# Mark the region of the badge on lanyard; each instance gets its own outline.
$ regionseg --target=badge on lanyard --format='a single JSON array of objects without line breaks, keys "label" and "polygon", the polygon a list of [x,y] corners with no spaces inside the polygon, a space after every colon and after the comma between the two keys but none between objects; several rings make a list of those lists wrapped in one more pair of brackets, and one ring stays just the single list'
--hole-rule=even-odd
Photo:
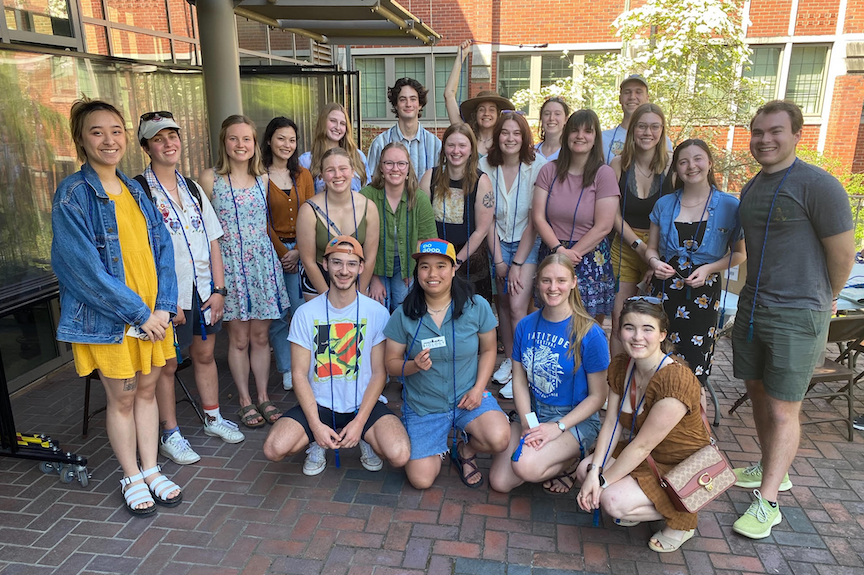
[{"label": "badge on lanyard", "polygon": [[433,349],[437,348],[446,347],[446,340],[444,336],[435,337],[421,340],[421,345],[423,350],[429,349]]}]

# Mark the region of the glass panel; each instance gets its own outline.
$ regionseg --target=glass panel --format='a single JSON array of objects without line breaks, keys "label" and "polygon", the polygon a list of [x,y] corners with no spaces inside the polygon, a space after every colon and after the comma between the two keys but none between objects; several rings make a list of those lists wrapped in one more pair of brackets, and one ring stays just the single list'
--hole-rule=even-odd
[{"label": "glass panel", "polygon": [[[439,119],[447,119],[447,113],[443,95],[445,85],[452,69],[456,56],[435,56],[435,117]],[[468,67],[467,62],[462,65],[460,76],[460,83],[456,93],[457,103],[468,99]]]},{"label": "glass panel", "polygon": [[107,17],[109,21],[166,33],[169,33],[167,14],[163,1],[153,6],[154,3],[134,2],[127,0],[104,0]]},{"label": "glass panel", "polygon": [[828,50],[827,46],[795,46],[792,50],[786,94],[786,98],[790,99],[801,107],[804,114],[821,114],[825,66]]},{"label": "glass panel", "polygon": [[[499,55],[498,76],[498,93],[506,98],[512,97],[515,92],[519,90],[530,88],[530,67],[531,57],[522,55],[515,56]],[[527,105],[521,109],[526,112],[529,110]]]},{"label": "glass panel", "polygon": [[780,47],[756,47],[752,48],[751,65],[749,69],[745,70],[744,76],[751,78],[758,83],[757,90],[762,99],[766,101],[774,99],[776,96],[779,67],[781,52]]},{"label": "glass panel", "polygon": [[57,357],[59,353],[54,336],[54,328],[48,302],[37,304],[21,308],[0,318],[0,348],[2,355],[5,374],[7,382],[14,379]]},{"label": "glass panel", "polygon": [[104,55],[110,55],[108,43],[107,31],[105,27],[89,24],[84,24],[84,28],[86,51],[89,53]]},{"label": "glass panel", "polygon": [[385,58],[356,58],[355,67],[360,73],[360,84],[361,88],[360,95],[362,117],[366,119],[375,118],[386,118],[388,109],[387,90],[385,74]]},{"label": "glass panel", "polygon": [[543,55],[541,59],[541,88],[553,84],[557,79],[570,78],[573,76],[573,70],[570,65],[570,61],[568,57],[563,54],[552,54],[548,55]]},{"label": "glass panel", "polygon": [[196,45],[184,42],[174,41],[175,62],[196,65],[200,64],[197,54]]},{"label": "glass panel", "polygon": [[50,257],[52,199],[59,182],[80,168],[68,128],[68,117],[71,101],[83,93],[92,98],[102,98],[116,105],[125,114],[130,138],[121,166],[123,172],[130,175],[139,174],[146,165],[146,157],[133,139],[138,119],[143,112],[155,110],[171,110],[183,128],[181,134],[185,144],[180,169],[181,173],[196,176],[211,164],[202,74],[197,71],[178,73],[165,67],[16,51],[5,51],[0,67],[0,181],[0,303],[20,292],[23,286],[49,282],[53,276]]},{"label": "glass panel", "polygon": [[267,52],[267,42],[266,40],[267,28],[264,24],[243,18],[235,17],[239,47],[243,49],[261,52]]},{"label": "glass panel", "polygon": [[5,17],[7,26],[10,30],[67,37],[73,37],[72,25],[69,15],[68,0],[3,0]]},{"label": "glass panel", "polygon": [[426,82],[425,63],[425,58],[421,57],[417,58],[396,58],[394,64],[395,78],[409,77],[417,80],[424,86]]},{"label": "glass panel", "polygon": [[166,38],[158,38],[154,36],[111,28],[114,56],[142,60],[161,62],[171,62],[170,41]]},{"label": "glass panel", "polygon": [[191,38],[197,38],[197,34],[192,15],[193,7],[185,0],[168,0],[168,9],[170,17],[172,33],[177,35],[184,36]]},{"label": "glass panel", "polygon": [[82,12],[85,17],[88,17],[100,19],[104,19],[104,17],[101,0],[79,0],[79,4],[81,7]]}]

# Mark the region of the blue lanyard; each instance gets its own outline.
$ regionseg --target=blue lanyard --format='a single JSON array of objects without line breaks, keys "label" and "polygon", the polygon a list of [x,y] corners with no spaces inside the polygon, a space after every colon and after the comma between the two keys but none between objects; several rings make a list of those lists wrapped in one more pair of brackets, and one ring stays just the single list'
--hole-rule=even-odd
[{"label": "blue lanyard", "polygon": [[[625,221],[626,205],[626,200],[629,193],[629,182],[630,170],[628,169],[625,174],[625,179],[624,192],[622,200],[621,213],[622,220],[621,229],[619,236],[619,259],[615,282],[615,291],[617,292],[620,286],[621,266],[623,261],[624,237],[623,238]],[[666,175],[664,171],[661,175],[658,194],[662,195],[663,184]],[[637,182],[637,198],[638,196],[638,180]],[[649,198],[651,196],[649,187]],[[635,159],[634,161],[634,170],[635,168]],[[653,178],[652,180],[652,188],[653,186]]]},{"label": "blue lanyard", "polygon": [[[503,181],[506,189],[506,184],[500,165],[496,169],[496,194],[493,218],[495,221],[495,228],[497,234],[497,216],[499,201],[498,202],[500,185]],[[521,178],[522,164],[520,163],[517,169],[517,184],[514,208],[513,211],[513,231],[515,232],[519,207],[518,203],[521,186]],[[493,252],[492,256],[493,264],[495,260]],[[509,193],[509,189],[504,191]]]},{"label": "blue lanyard", "polygon": [[[150,169],[156,181],[166,198],[168,203],[171,207],[183,235],[190,258],[193,274],[193,288],[197,294],[197,270],[195,264],[195,259],[191,248],[191,244],[185,231],[183,223],[170,196],[165,188],[154,172]],[[198,215],[201,220],[203,232],[207,241],[208,253],[208,261],[211,272],[211,290],[213,289],[212,270],[212,260],[209,248],[209,239],[201,210],[192,197],[191,192],[187,186],[186,190],[191,202],[194,206]],[[203,341],[207,341],[206,326],[204,319],[204,313],[199,304],[199,319],[201,331],[201,336]],[[177,179],[178,191],[178,197],[182,203],[182,197],[179,192],[182,177],[175,169],[175,175]],[[179,361],[182,356],[177,344],[176,349]],[[197,295],[200,302],[200,294]]]},{"label": "blue lanyard", "polygon": [[[334,432],[336,431],[335,402],[332,353],[331,334],[331,327],[329,315],[329,288],[325,293],[325,309],[327,340],[328,368],[331,396],[331,406],[332,424]],[[361,328],[359,319],[360,299],[359,291],[357,291],[356,304],[356,312],[354,342],[354,355],[355,367],[354,379],[355,387],[354,394],[355,416],[358,411],[357,405],[359,378],[359,373],[361,358],[361,354],[359,346],[359,333]],[[334,451],[336,468],[340,468],[340,463],[339,448]]]},{"label": "blue lanyard", "polygon": [[[463,201],[463,212],[465,216],[467,237],[466,242],[467,250],[465,262],[466,266],[466,277],[470,282],[470,258],[472,254],[470,249],[471,225],[471,212],[468,200],[471,194],[465,195],[464,188],[461,190]],[[442,200],[442,228],[444,237],[442,239],[447,241],[446,205],[447,207],[446,196]],[[444,173],[446,171],[442,169],[439,177],[446,177],[450,179],[448,174]],[[462,181],[464,187],[464,175]]]},{"label": "blue lanyard", "polygon": [[[583,176],[583,182],[574,212],[570,235],[568,242],[567,249],[573,248],[573,236],[575,233],[576,220],[578,212],[579,206],[585,190],[584,181],[584,173]],[[548,211],[548,207],[549,203],[557,176],[556,174],[548,191],[545,206],[544,215],[547,222],[549,222]]]},{"label": "blue lanyard", "polygon": [[[635,434],[635,427],[637,416],[645,400],[647,393],[647,383],[646,388],[643,392],[642,397],[636,406],[631,406],[633,410],[629,442],[631,442]],[[635,364],[634,364],[629,374],[624,392],[621,399],[621,404],[619,407],[619,416],[620,418],[621,409],[630,389],[630,388],[635,370]],[[664,361],[671,356],[672,352],[668,352],[660,361],[652,377],[656,374],[663,365]]]},{"label": "blue lanyard", "polygon": [[[754,327],[754,316],[756,304],[760,283],[764,260],[765,251],[771,218],[779,191],[788,176],[797,163],[798,159],[796,158],[787,170],[774,192],[766,220],[765,230],[762,247],[760,253],[759,265],[749,319],[747,341],[752,343]],[[738,209],[740,222],[740,208],[746,194],[752,187],[758,177],[761,173],[761,169],[740,194],[740,199]]]},{"label": "blue lanyard", "polygon": [[[688,246],[685,246],[686,260],[685,265],[690,265],[688,269],[692,269],[693,263],[693,254],[696,249],[694,246],[697,242],[696,238],[698,237],[703,224],[707,230],[707,219],[705,216],[714,194],[715,189],[712,185],[695,231]],[[676,209],[680,212],[681,198],[683,194],[683,190],[675,193],[676,198],[668,224],[666,236],[667,240],[672,237],[672,228],[674,227],[676,216]],[[691,296],[691,290],[688,285],[685,297],[689,300]],[[663,279],[662,290],[665,294],[666,281]],[[680,259],[679,257],[679,269],[681,268]],[[667,255],[664,248],[664,255]]]},{"label": "blue lanyard", "polygon": [[[389,205],[385,188],[383,194],[380,211],[382,216],[383,257],[382,257],[384,277],[392,277],[387,275],[387,263],[386,259],[387,253],[387,237],[389,233],[387,226],[387,205]],[[409,252],[410,248],[409,242],[410,240],[410,228],[407,201],[407,182],[406,185],[406,192],[403,192],[403,197],[406,202],[405,217],[406,225],[405,229],[406,257],[405,261],[408,262],[411,256]],[[394,263],[397,256],[401,257],[398,253],[398,221],[394,213]],[[403,270],[403,275],[407,271]],[[390,294],[387,295],[389,300]],[[396,210],[398,213],[398,205]]]},{"label": "blue lanyard", "polygon": [[[324,193],[325,209],[325,215],[327,222],[328,242],[332,238],[331,231],[331,221],[329,217],[329,207],[328,198],[329,190],[325,189]],[[349,191],[351,199],[353,218],[355,229],[351,235],[355,237],[359,242],[356,213],[356,209],[353,190]]]},{"label": "blue lanyard", "polygon": [[606,159],[607,166],[611,161],[611,151],[615,141],[615,137],[619,128],[620,128],[620,124],[615,126],[615,128],[611,138],[610,143],[607,150]]}]

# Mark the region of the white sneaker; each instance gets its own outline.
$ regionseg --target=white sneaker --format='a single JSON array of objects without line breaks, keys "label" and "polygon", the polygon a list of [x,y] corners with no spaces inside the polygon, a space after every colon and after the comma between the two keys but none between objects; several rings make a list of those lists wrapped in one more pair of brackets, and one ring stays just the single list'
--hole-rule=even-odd
[{"label": "white sneaker", "polygon": [[164,441],[160,440],[159,451],[162,455],[170,459],[180,465],[187,465],[197,462],[202,458],[191,447],[189,443],[182,435],[179,431],[176,431]]},{"label": "white sneaker", "polygon": [[507,384],[499,390],[499,395],[506,399],[513,399],[513,394],[512,377],[511,381],[507,382]]},{"label": "white sneaker", "polygon": [[282,374],[283,378],[283,388],[286,392],[293,389],[292,373],[289,371]]},{"label": "white sneaker", "polygon": [[312,476],[317,475],[324,471],[326,464],[326,454],[325,449],[319,446],[316,442],[312,442],[306,451],[307,455],[303,468],[303,473],[308,476]]},{"label": "white sneaker", "polygon": [[512,378],[512,360],[509,358],[502,362],[497,371],[494,372],[492,379],[500,383],[505,383],[509,382]]},{"label": "white sneaker", "polygon": [[[210,416],[205,414],[204,433],[209,436],[220,437],[225,443],[234,444],[239,443],[245,440],[245,435],[239,430],[239,426],[233,422],[220,417],[216,420]],[[212,418],[215,421],[209,422]]]},{"label": "white sneaker", "polygon": [[381,470],[383,466],[383,463],[379,456],[375,453],[370,444],[360,439],[359,445],[361,450],[361,463],[366,470],[373,472]]}]

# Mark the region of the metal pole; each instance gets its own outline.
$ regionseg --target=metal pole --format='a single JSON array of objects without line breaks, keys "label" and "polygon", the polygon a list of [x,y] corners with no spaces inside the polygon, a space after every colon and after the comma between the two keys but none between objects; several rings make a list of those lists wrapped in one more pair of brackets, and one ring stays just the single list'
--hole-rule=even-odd
[{"label": "metal pole", "polygon": [[232,0],[200,0],[197,4],[202,62],[210,133],[211,159],[215,159],[218,148],[218,137],[222,121],[227,117],[234,114],[241,114],[243,110],[240,84],[238,43]]}]

